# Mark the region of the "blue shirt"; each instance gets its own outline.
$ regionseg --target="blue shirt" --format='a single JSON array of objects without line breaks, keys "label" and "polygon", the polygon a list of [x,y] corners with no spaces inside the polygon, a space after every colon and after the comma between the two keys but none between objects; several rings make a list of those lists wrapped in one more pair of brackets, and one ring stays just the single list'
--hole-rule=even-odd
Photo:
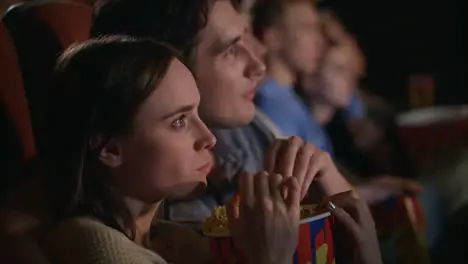
[{"label": "blue shirt", "polygon": [[255,101],[258,106],[279,128],[285,136],[297,136],[315,145],[323,150],[333,154],[333,149],[331,141],[326,132],[316,120],[312,117],[310,110],[297,95],[292,87],[286,87],[278,83],[271,78],[266,78],[260,87],[256,97]]}]

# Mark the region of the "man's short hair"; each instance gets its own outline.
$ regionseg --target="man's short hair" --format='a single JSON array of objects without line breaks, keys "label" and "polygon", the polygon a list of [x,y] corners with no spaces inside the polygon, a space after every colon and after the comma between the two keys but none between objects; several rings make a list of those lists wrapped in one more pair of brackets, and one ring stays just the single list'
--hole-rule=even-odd
[{"label": "man's short hair", "polygon": [[[181,52],[182,58],[185,60],[190,58],[193,50],[197,44],[197,37],[200,31],[205,28],[211,6],[216,0],[101,0],[95,6],[94,16],[91,31],[91,37],[106,35],[124,34],[130,36],[150,38],[161,42],[165,42]],[[230,0],[236,8],[238,4],[238,0]]]},{"label": "man's short hair", "polygon": [[252,8],[251,12],[252,18],[252,29],[255,36],[261,40],[263,40],[263,34],[265,30],[275,25],[281,18],[284,10],[287,5],[300,2],[308,2],[312,5],[314,4],[314,0],[257,0]]}]

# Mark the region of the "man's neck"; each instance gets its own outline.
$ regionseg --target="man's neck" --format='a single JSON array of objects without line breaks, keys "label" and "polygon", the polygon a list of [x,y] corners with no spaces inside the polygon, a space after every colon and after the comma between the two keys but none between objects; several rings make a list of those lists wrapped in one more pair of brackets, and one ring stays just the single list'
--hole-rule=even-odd
[{"label": "man's neck", "polygon": [[151,203],[153,204],[148,204],[138,200],[131,198],[126,197],[124,201],[131,214],[134,224],[136,228],[135,233],[135,240],[134,242],[141,246],[147,246],[149,241],[149,233],[151,228],[151,224],[159,207],[162,202]]},{"label": "man's neck", "polygon": [[272,56],[267,59],[267,63],[268,73],[270,77],[283,86],[290,88],[292,88],[295,84],[297,76],[295,72],[281,59],[275,56]]}]

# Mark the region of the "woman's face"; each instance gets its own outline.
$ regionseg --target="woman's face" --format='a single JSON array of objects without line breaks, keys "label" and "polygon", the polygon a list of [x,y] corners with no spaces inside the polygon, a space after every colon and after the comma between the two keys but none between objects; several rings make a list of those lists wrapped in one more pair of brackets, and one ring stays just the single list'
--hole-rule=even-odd
[{"label": "woman's face", "polygon": [[339,41],[347,36],[347,33],[343,25],[339,20],[333,13],[327,12],[322,12],[320,15],[320,19],[324,27],[325,34],[328,39],[329,37],[332,41],[336,42],[340,42]]},{"label": "woman's face", "polygon": [[154,202],[160,199],[184,199],[200,193],[206,185],[206,177],[213,165],[213,161],[210,149],[215,145],[216,139],[200,119],[197,110],[200,99],[199,93],[194,78],[186,67],[179,60],[173,60],[166,75],[159,85],[140,107],[133,124],[133,129],[130,135],[113,139],[105,148],[104,153],[111,155],[114,160],[101,158],[107,166],[111,167],[111,179],[117,188],[123,191],[123,194],[147,202]]},{"label": "woman's face", "polygon": [[321,77],[323,84],[322,98],[330,104],[338,108],[343,108],[348,106],[353,90],[357,84],[356,74],[354,72],[351,65],[349,50],[345,47],[335,47],[330,49],[325,58],[323,66],[321,70]]}]

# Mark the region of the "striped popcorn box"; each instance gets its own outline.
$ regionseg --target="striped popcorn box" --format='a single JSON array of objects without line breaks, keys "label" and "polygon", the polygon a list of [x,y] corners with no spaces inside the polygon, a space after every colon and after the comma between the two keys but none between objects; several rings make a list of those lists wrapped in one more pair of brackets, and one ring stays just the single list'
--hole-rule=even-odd
[{"label": "striped popcorn box", "polygon": [[[329,211],[315,216],[303,219],[301,221],[299,232],[299,241],[298,246],[291,263],[298,264],[335,264],[335,258],[331,226],[333,221]],[[220,264],[235,264],[233,263],[247,264],[245,258],[231,237],[227,236],[212,236],[208,235],[213,255],[214,255],[215,263]]]}]

